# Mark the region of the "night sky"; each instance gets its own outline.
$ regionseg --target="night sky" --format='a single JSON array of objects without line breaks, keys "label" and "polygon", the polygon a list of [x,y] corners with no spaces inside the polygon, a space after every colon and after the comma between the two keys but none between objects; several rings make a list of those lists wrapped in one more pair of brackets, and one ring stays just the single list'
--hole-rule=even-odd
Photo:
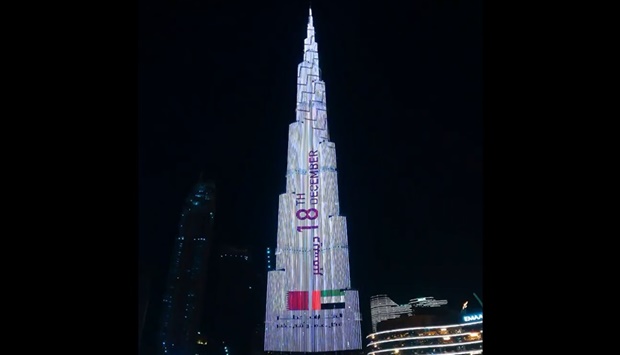
[{"label": "night sky", "polygon": [[[341,215],[347,217],[353,288],[359,288],[365,333],[369,328],[369,297],[383,292],[402,304],[413,297],[433,296],[461,303],[475,292],[482,298],[482,13],[479,1],[423,0],[367,3],[314,0],[312,4],[321,68],[327,91],[328,122],[331,140],[336,144]],[[150,278],[155,294],[168,267],[183,202],[202,172],[217,183],[217,238],[251,248],[260,258],[266,246],[276,247],[278,195],[284,192],[288,125],[295,120],[296,68],[302,57],[309,2],[293,0],[252,2],[231,0],[212,1],[143,0],[139,8],[139,262]]]}]

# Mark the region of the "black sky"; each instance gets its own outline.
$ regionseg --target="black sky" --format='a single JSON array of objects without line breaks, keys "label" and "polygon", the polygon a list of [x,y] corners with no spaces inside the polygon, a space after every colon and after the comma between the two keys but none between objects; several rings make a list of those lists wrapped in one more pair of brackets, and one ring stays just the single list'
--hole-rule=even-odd
[{"label": "black sky", "polygon": [[[360,289],[361,305],[367,312],[369,296],[385,292],[401,303],[418,296],[435,295],[456,302],[482,290],[482,9],[479,1],[423,0],[367,3],[315,0],[312,4],[322,73],[327,92],[328,120],[331,138],[337,147],[339,191],[341,214],[347,217],[353,287]],[[284,191],[288,124],[295,120],[296,65],[301,61],[309,1],[175,1],[151,0],[139,2],[139,206],[140,262],[157,281],[167,268],[183,202],[202,170],[218,184],[218,237],[262,251],[265,246],[275,246],[278,195]]]}]

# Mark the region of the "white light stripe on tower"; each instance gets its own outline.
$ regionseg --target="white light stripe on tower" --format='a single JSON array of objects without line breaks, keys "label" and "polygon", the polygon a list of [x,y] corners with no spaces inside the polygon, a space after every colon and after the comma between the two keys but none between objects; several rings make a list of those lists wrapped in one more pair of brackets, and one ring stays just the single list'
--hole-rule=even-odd
[{"label": "white light stripe on tower", "polygon": [[293,352],[324,352],[362,349],[362,342],[358,292],[351,289],[346,221],[339,213],[337,170],[335,144],[330,141],[327,122],[325,84],[320,78],[318,48],[316,41],[312,15],[310,10],[304,49],[303,60],[298,66],[296,119],[289,127],[286,179],[286,192],[279,196],[277,243],[274,255],[275,266],[268,272],[264,351]]}]

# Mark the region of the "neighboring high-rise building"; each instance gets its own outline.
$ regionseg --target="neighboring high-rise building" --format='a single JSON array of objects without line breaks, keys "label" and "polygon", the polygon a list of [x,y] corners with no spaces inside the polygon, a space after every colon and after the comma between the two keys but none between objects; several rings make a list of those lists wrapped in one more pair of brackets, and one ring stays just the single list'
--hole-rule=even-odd
[{"label": "neighboring high-rise building", "polygon": [[227,244],[220,247],[214,265],[215,273],[213,281],[209,283],[214,286],[215,300],[210,315],[212,322],[209,338],[215,340],[219,349],[210,348],[214,354],[224,354],[223,350],[228,350],[228,355],[240,355],[251,354],[251,340],[256,324],[260,319],[260,313],[256,311],[259,306],[258,301],[261,297],[255,294],[258,278],[257,273],[262,272],[254,264],[249,249],[241,248]]},{"label": "neighboring high-rise building", "polygon": [[403,316],[411,316],[415,314],[426,314],[430,313],[426,309],[441,307],[447,304],[447,300],[437,300],[432,297],[423,297],[409,300],[407,304],[400,305],[395,302],[386,295],[371,296],[370,303],[372,328],[373,332],[377,331],[377,324],[386,320],[399,318]]},{"label": "neighboring high-rise building", "polygon": [[408,315],[412,315],[412,308],[411,304],[400,305],[395,302],[386,295],[371,296],[370,303],[372,329],[375,333],[377,324],[378,323],[385,320],[397,318],[404,314]]},{"label": "neighboring high-rise building", "polygon": [[482,313],[461,315],[458,310],[434,307],[430,307],[437,311],[432,314],[415,315],[386,320],[379,323],[378,330],[368,335],[369,343],[367,347],[369,355],[385,355],[392,354],[407,355],[453,354],[474,355],[483,353],[483,326]]},{"label": "neighboring high-rise building", "polygon": [[437,300],[432,297],[424,297],[410,300],[408,304],[399,306],[385,295],[371,297],[371,310],[373,326],[373,332],[366,337],[370,341],[367,347],[369,355],[380,355],[397,354],[401,355],[428,354],[458,354],[469,355],[482,354],[483,349],[482,310],[476,310],[472,313],[467,312],[466,303],[460,308],[447,308],[447,300]]},{"label": "neighboring high-rise building", "polygon": [[268,272],[265,329],[265,350],[275,352],[302,352],[323,353],[362,349],[358,292],[351,288],[346,218],[339,213],[339,207],[335,145],[329,138],[326,109],[325,84],[320,77],[319,60],[311,9],[305,42],[303,60],[298,67],[296,121],[289,125],[286,182],[286,192],[280,195],[279,202],[277,245],[275,252],[275,269]]},{"label": "neighboring high-rise building", "polygon": [[215,187],[213,183],[200,181],[193,189],[187,199],[180,218],[179,233],[176,238],[163,301],[159,346],[161,355],[179,355],[196,354],[201,324],[203,320],[203,308],[205,301],[207,270],[211,244],[213,237],[215,213]]}]

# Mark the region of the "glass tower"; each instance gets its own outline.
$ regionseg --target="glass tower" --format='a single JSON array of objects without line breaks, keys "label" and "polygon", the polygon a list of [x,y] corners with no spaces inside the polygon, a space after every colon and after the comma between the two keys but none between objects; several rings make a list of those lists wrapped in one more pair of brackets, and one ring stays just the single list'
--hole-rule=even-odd
[{"label": "glass tower", "polygon": [[312,14],[310,10],[302,62],[298,66],[296,120],[289,125],[286,182],[286,192],[279,196],[278,227],[274,270],[268,271],[267,286],[265,331],[265,351],[284,352],[305,352],[322,353],[362,349],[358,291],[351,289],[346,218],[339,215],[339,208],[335,143],[330,141],[327,124],[325,84],[320,77],[318,49],[315,37]]},{"label": "glass tower", "polygon": [[161,355],[194,354],[199,335],[205,299],[207,268],[213,234],[215,211],[215,187],[213,183],[201,181],[195,186],[186,200],[181,216],[178,235],[175,242],[166,288],[164,292],[159,348]]}]

